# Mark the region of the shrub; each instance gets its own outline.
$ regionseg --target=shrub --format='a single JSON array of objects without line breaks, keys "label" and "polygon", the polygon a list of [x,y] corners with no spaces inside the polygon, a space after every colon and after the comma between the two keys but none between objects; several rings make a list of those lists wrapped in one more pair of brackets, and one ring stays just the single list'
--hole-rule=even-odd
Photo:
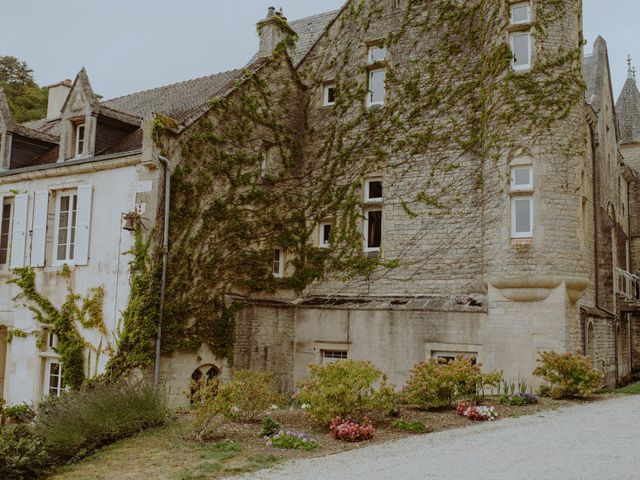
[{"label": "shrub", "polygon": [[0,477],[4,480],[32,480],[45,475],[49,469],[49,458],[42,442],[31,434],[24,426],[11,426],[0,427]]},{"label": "shrub", "polygon": [[494,406],[479,406],[473,403],[460,402],[457,406],[457,412],[459,415],[464,416],[474,421],[492,421],[497,419],[498,415]]},{"label": "shrub", "polygon": [[473,365],[470,357],[458,356],[455,360],[445,363],[435,360],[418,363],[411,372],[409,380],[403,390],[403,398],[407,403],[424,409],[450,407],[455,400],[462,398],[475,398],[482,393],[486,386],[493,387],[497,386],[501,380],[502,376],[500,372],[493,372],[489,374],[483,374],[480,365]]},{"label": "shrub", "polygon": [[227,383],[220,383],[212,382],[201,390],[198,402],[195,406],[196,412],[195,427],[194,431],[196,438],[201,439],[211,430],[216,419],[222,417],[236,421],[252,421],[267,410],[275,405],[280,405],[284,403],[282,396],[277,392],[275,379],[271,373],[245,370],[235,372],[233,380]]},{"label": "shrub", "polygon": [[5,406],[2,409],[2,414],[4,417],[13,419],[22,423],[30,421],[33,417],[34,413],[31,407],[24,403],[20,404]]},{"label": "shrub", "polygon": [[261,435],[263,437],[269,437],[279,432],[281,427],[279,423],[271,417],[265,417],[263,421]]},{"label": "shrub", "polygon": [[408,422],[403,420],[399,420],[393,423],[395,428],[406,431],[414,433],[424,433],[428,431],[426,425],[420,422]]},{"label": "shrub", "polygon": [[396,394],[392,387],[388,386],[386,376],[369,362],[350,360],[345,360],[325,365],[311,365],[311,378],[301,384],[299,391],[295,395],[296,400],[306,406],[306,410],[313,420],[327,426],[335,417],[361,419],[375,412],[388,412],[392,408]]},{"label": "shrub", "polygon": [[530,393],[520,392],[522,393],[518,393],[510,395],[502,395],[499,400],[502,405],[519,406],[525,405],[534,404],[538,403],[536,396]]},{"label": "shrub", "polygon": [[375,432],[373,425],[365,418],[361,423],[342,419],[338,416],[330,423],[330,429],[336,439],[348,442],[358,442],[373,439]]},{"label": "shrub", "polygon": [[577,396],[586,397],[591,395],[602,387],[604,379],[603,373],[594,368],[589,358],[578,354],[568,353],[560,354],[553,352],[542,352],[538,359],[538,367],[532,372],[536,376],[541,377],[547,382],[542,391],[552,398],[560,398]]},{"label": "shrub", "polygon": [[264,445],[282,449],[293,449],[309,451],[318,447],[318,445],[315,441],[311,440],[308,434],[303,432],[285,432],[281,431],[271,436],[265,436],[266,441]]},{"label": "shrub", "polygon": [[42,439],[47,450],[54,459],[60,461],[79,458],[106,444],[131,435],[146,428],[162,425],[167,419],[169,414],[165,394],[161,391],[155,391],[151,385],[144,383],[133,384],[125,383],[116,384],[99,384],[94,387],[68,393],[58,398],[50,397],[38,406],[34,429],[38,437]]}]

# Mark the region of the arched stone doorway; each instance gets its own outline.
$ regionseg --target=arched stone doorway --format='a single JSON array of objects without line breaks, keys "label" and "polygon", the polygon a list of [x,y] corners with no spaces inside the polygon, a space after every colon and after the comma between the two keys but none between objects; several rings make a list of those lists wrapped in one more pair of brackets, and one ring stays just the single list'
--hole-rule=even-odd
[{"label": "arched stone doorway", "polygon": [[208,364],[210,365],[203,365],[194,370],[191,376],[190,400],[193,405],[195,396],[202,387],[208,384],[220,375],[220,369],[214,365]]}]

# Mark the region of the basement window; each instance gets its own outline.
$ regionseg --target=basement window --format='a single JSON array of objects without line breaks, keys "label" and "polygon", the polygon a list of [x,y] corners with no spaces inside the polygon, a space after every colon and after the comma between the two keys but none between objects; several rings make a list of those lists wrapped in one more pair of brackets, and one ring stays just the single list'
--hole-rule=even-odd
[{"label": "basement window", "polygon": [[322,364],[329,364],[348,359],[348,351],[330,350],[321,350],[321,358]]},{"label": "basement window", "polygon": [[464,356],[470,358],[473,365],[477,365],[477,352],[454,352],[448,351],[444,352],[436,352],[438,351],[432,353],[432,358],[442,363],[448,363],[453,362],[456,358],[460,356]]}]

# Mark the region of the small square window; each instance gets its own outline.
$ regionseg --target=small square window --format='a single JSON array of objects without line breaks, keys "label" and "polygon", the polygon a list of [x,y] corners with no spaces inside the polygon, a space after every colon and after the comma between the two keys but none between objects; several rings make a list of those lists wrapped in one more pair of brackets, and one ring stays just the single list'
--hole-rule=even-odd
[{"label": "small square window", "polygon": [[513,69],[517,71],[522,70],[528,70],[531,66],[531,59],[532,55],[531,44],[531,36],[529,32],[525,32],[523,33],[517,33],[511,34],[510,38],[513,56]]},{"label": "small square window", "polygon": [[512,206],[511,210],[512,216],[512,238],[529,238],[533,237],[533,196],[528,196],[526,197],[516,197],[512,198]]},{"label": "small square window", "polygon": [[284,254],[283,249],[279,248],[275,248],[273,252],[273,261],[272,270],[274,277],[282,278],[284,274]]},{"label": "small square window", "polygon": [[374,64],[380,62],[386,61],[387,48],[383,46],[382,47],[378,46],[373,46],[369,48],[368,59],[369,64]]},{"label": "small square window", "polygon": [[335,84],[328,84],[324,86],[324,106],[331,106],[335,105],[336,101],[336,88]]},{"label": "small square window", "polygon": [[348,359],[348,351],[328,350],[321,350],[321,356],[322,364],[329,364]]},{"label": "small square window", "polygon": [[322,248],[326,248],[330,247],[331,229],[331,223],[321,223],[319,227],[319,246]]},{"label": "small square window", "polygon": [[383,186],[382,181],[378,180],[371,180],[365,182],[365,202],[381,202],[383,199]]},{"label": "small square window", "polygon": [[369,94],[367,97],[367,104],[369,107],[376,106],[380,106],[384,105],[385,97],[385,87],[386,71],[382,68],[377,70],[373,70],[369,72]]},{"label": "small square window", "polygon": [[511,5],[511,24],[518,24],[529,23],[531,20],[531,14],[530,7],[529,3],[519,3],[521,4]]},{"label": "small square window", "polygon": [[533,189],[533,182],[532,167],[514,167],[511,171],[511,191],[528,191]]}]

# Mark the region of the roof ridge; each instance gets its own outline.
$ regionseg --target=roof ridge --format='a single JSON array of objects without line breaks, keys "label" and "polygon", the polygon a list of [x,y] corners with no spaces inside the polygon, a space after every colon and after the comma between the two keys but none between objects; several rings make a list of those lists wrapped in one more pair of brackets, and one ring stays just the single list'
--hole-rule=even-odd
[{"label": "roof ridge", "polygon": [[300,22],[308,20],[316,17],[333,15],[338,13],[341,9],[335,9],[333,10],[324,12],[297,19],[289,21],[290,24],[297,22]]},{"label": "roof ridge", "polygon": [[166,88],[191,82],[213,77],[219,76],[241,70],[242,67],[238,68],[232,69],[225,71],[193,78],[172,83],[139,91],[102,101],[101,104],[107,103],[133,96],[142,94],[152,92]]}]

